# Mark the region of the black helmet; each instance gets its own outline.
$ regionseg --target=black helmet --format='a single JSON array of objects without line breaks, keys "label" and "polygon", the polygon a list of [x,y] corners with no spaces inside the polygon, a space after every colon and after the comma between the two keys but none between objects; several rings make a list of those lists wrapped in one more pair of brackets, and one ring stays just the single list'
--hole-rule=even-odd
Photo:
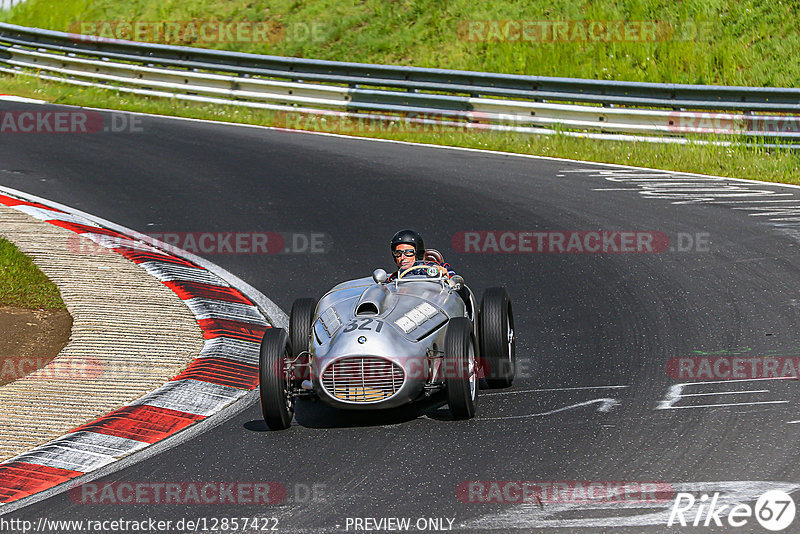
[{"label": "black helmet", "polygon": [[417,261],[424,259],[425,253],[425,248],[423,238],[415,231],[409,229],[405,229],[397,232],[391,240],[390,249],[393,251],[399,244],[406,244],[414,246]]}]

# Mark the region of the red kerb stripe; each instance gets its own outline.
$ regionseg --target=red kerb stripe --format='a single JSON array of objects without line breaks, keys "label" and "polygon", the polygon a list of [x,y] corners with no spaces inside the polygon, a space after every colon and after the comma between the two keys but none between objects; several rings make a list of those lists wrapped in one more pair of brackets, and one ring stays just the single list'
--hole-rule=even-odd
[{"label": "red kerb stripe", "polygon": [[203,416],[147,405],[134,405],[115,410],[95,421],[77,428],[72,431],[88,431],[121,437],[149,443],[154,443],[181,430],[199,420],[205,418]]},{"label": "red kerb stripe", "polygon": [[11,462],[0,465],[0,502],[11,502],[53,487],[83,474],[82,472],[44,466],[22,462]]},{"label": "red kerb stripe", "polygon": [[267,328],[270,327],[255,324],[232,320],[213,318],[198,320],[198,324],[203,331],[203,335],[205,339],[213,339],[219,337],[229,337],[247,341],[260,342]]},{"label": "red kerb stripe", "polygon": [[118,232],[104,228],[57,220],[51,220],[50,223],[57,226],[73,231],[80,234],[85,233],[92,233],[106,235],[126,239],[130,239],[130,237]]},{"label": "red kerb stripe", "polygon": [[119,253],[128,259],[138,264],[147,262],[156,261],[169,263],[192,267],[197,267],[193,263],[173,255],[167,254],[161,254],[154,252],[134,249],[127,247],[115,247],[113,250]]},{"label": "red kerb stripe", "polygon": [[185,371],[176,376],[173,380],[192,379],[236,388],[252,390],[258,385],[258,378],[259,368],[256,366],[216,357],[195,359]]},{"label": "red kerb stripe", "polygon": [[31,206],[48,210],[60,213],[64,213],[62,210],[56,209],[39,203],[23,201],[4,195],[0,194],[0,203],[9,206]]},{"label": "red kerb stripe", "polygon": [[173,281],[164,281],[163,283],[176,293],[182,300],[186,300],[194,298],[206,298],[252,305],[252,302],[248,299],[240,292],[234,288],[207,284],[193,281],[175,280]]}]

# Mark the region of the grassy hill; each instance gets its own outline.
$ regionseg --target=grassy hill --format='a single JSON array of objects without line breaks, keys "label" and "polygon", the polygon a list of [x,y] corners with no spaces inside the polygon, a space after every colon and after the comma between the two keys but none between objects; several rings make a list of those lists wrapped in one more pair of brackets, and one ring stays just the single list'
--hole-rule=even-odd
[{"label": "grassy hill", "polygon": [[59,290],[36,266],[28,257],[24,255],[11,243],[4,239],[0,238],[0,306],[17,306],[27,308],[56,309],[64,309],[65,305],[61,299]]},{"label": "grassy hill", "polygon": [[[72,32],[99,22],[122,21],[147,23],[177,21],[183,24],[240,21],[267,23],[270,37],[199,42],[191,34],[173,35],[172,43],[290,56],[539,75],[659,82],[796,87],[800,79],[800,61],[794,61],[800,51],[800,4],[768,0],[734,1],[712,0],[644,0],[579,2],[575,0],[553,0],[549,2],[482,0],[366,0],[356,1],[318,0],[93,0],[30,0],[2,17],[8,22]],[[657,32],[636,32],[641,23],[656,25]],[[619,31],[620,23],[626,21],[633,32]],[[523,20],[530,31],[522,31]]]}]

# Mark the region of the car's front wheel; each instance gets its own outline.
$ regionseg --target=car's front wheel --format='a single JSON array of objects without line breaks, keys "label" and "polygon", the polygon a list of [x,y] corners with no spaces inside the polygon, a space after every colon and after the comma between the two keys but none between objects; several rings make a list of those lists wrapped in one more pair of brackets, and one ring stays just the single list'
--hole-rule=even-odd
[{"label": "car's front wheel", "polygon": [[475,416],[477,402],[478,380],[477,362],[474,338],[470,321],[465,318],[457,317],[450,320],[445,337],[444,374],[449,406],[453,418],[458,420],[469,419]]},{"label": "car's front wheel", "polygon": [[259,375],[260,397],[263,417],[268,427],[273,430],[284,430],[290,426],[294,413],[294,398],[292,394],[292,378],[286,367],[286,362],[292,358],[291,348],[287,333],[281,328],[271,328],[266,330],[261,343],[259,365]]},{"label": "car's front wheel", "polygon": [[295,360],[294,365],[294,378],[301,381],[309,378],[309,356],[308,351],[310,346],[314,316],[317,304],[317,300],[312,298],[302,298],[294,301],[290,312],[289,327],[289,332],[292,354]]}]

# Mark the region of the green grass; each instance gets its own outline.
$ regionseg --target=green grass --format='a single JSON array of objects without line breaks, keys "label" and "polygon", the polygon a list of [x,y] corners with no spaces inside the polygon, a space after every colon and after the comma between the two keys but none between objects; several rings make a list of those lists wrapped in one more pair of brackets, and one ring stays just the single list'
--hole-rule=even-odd
[{"label": "green grass", "polygon": [[[171,39],[172,43],[279,55],[536,75],[636,81],[794,87],[800,80],[800,61],[794,61],[800,51],[800,5],[796,2],[765,0],[686,0],[678,3],[670,0],[599,0],[594,2],[507,0],[356,0],[126,0],[29,0],[0,17],[8,22],[65,31],[79,31],[83,24],[107,21],[149,22],[164,21],[237,21],[266,22],[271,30],[268,39],[236,39],[232,42],[197,42],[190,34]],[[656,21],[674,33],[659,31],[655,40],[591,40],[568,37],[566,41],[469,39],[469,22],[498,21]]]},{"label": "green grass", "polygon": [[65,308],[58,289],[36,266],[30,259],[19,251],[12,243],[0,238],[0,306],[12,306],[33,309],[48,309],[52,310]]}]

